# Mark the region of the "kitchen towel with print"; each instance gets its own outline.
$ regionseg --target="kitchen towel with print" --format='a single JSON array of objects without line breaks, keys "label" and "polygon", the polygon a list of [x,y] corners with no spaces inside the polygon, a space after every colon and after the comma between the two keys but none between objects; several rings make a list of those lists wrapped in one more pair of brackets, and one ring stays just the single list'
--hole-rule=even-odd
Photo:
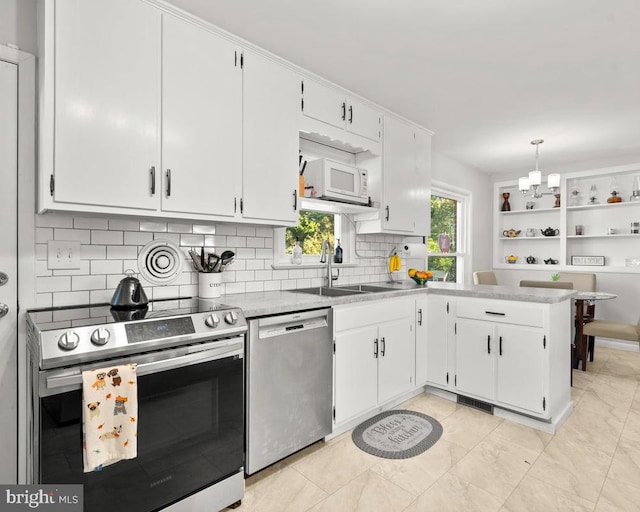
[{"label": "kitchen towel with print", "polygon": [[83,371],[83,424],[84,444],[83,448],[84,472],[98,471],[107,466],[121,460],[135,458],[137,454],[137,416],[138,412],[136,363]]}]

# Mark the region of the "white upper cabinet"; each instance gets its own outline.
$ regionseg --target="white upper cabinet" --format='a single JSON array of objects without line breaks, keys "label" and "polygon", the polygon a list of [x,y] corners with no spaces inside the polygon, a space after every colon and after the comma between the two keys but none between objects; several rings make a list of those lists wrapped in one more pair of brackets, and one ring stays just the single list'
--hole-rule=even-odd
[{"label": "white upper cabinet", "polygon": [[[47,15],[53,21],[55,11],[55,33],[48,33],[48,53],[40,56],[49,60],[46,79],[53,79],[52,64],[55,57],[55,107],[50,101],[45,105],[49,126],[41,122],[41,130],[47,130],[47,154],[40,154],[42,170],[41,179],[45,194],[53,189],[53,201],[86,205],[105,205],[155,211],[159,189],[152,190],[153,174],[159,175],[160,50],[161,13],[142,1],[116,0],[107,2],[96,0],[65,0],[47,4]],[[46,96],[44,100],[53,100],[53,96]]]},{"label": "white upper cabinet", "polygon": [[299,146],[298,125],[298,93],[299,83],[298,76],[293,71],[259,55],[245,51],[243,58],[243,182],[242,186],[243,218],[271,220],[279,224],[297,224],[299,203],[298,192],[298,150]]},{"label": "white upper cabinet", "polygon": [[242,172],[242,74],[239,48],[218,36],[187,22],[168,15],[163,15],[162,86],[162,207],[164,211],[233,217],[238,209],[233,207],[237,200]]},{"label": "white upper cabinet", "polygon": [[379,204],[379,210],[375,215],[366,214],[359,217],[358,233],[394,233],[418,236],[428,236],[430,231],[430,189],[431,133],[418,128],[414,125],[398,118],[386,115],[384,121],[383,153],[382,164],[382,179],[375,182],[371,187],[375,203]]},{"label": "white upper cabinet", "polygon": [[353,98],[348,97],[342,90],[318,83],[312,80],[304,79],[302,85],[302,100],[301,107],[304,115],[332,126],[377,142],[381,140],[381,120],[382,114],[378,111]]}]

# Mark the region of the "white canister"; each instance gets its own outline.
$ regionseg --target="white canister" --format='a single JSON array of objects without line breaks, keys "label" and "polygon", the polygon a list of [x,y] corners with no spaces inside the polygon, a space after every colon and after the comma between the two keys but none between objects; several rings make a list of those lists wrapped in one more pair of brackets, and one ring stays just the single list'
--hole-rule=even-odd
[{"label": "white canister", "polygon": [[221,296],[222,280],[222,273],[218,272],[204,273],[200,272],[199,274],[199,298],[216,298]]}]

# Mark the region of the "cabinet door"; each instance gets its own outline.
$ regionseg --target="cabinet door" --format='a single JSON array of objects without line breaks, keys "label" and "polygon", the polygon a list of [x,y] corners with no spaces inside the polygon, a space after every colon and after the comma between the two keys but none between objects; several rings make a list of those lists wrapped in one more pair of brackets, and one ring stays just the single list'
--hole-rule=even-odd
[{"label": "cabinet door", "polygon": [[415,130],[415,160],[416,164],[414,182],[414,197],[413,195],[415,225],[414,234],[425,236],[429,236],[431,232],[431,214],[430,210],[431,192],[431,134],[421,130]]},{"label": "cabinet door", "polygon": [[544,384],[548,370],[545,363],[546,350],[544,340],[544,332],[540,329],[502,325],[498,327],[497,366],[497,402],[510,406],[514,406],[541,414],[544,412],[543,401],[545,395]]},{"label": "cabinet door", "polygon": [[456,350],[456,387],[459,392],[487,400],[493,401],[495,396],[495,356],[494,352],[497,348],[495,341],[495,329],[492,323],[458,318],[457,323]]},{"label": "cabinet door", "polygon": [[344,130],[347,106],[344,94],[340,91],[318,83],[311,80],[303,80],[304,86],[303,98],[304,102],[303,111],[304,115],[320,121]]},{"label": "cabinet door", "polygon": [[421,386],[426,384],[428,376],[428,338],[429,334],[428,329],[428,299],[427,296],[416,299],[415,341],[415,386]]},{"label": "cabinet door", "polygon": [[234,216],[234,199],[239,191],[242,168],[242,75],[237,47],[222,38],[184,21],[165,15],[163,19],[163,67],[162,71],[163,89],[163,173],[162,208],[167,211],[228,216]]},{"label": "cabinet door", "polygon": [[156,210],[159,202],[152,192],[152,166],[159,174],[161,14],[143,1],[115,0],[107,2],[96,0],[63,0],[55,3],[55,137],[54,164],[55,184],[54,201]]},{"label": "cabinet door", "polygon": [[446,389],[449,385],[449,313],[449,298],[435,295],[428,295],[427,319],[426,323],[428,327],[426,363],[427,365],[427,381],[431,384]]},{"label": "cabinet door", "polygon": [[346,117],[346,130],[350,132],[367,138],[377,142],[380,140],[381,122],[381,113],[358,101],[350,99],[348,102]]},{"label": "cabinet door", "polygon": [[375,349],[378,336],[378,331],[376,327],[365,327],[351,330],[336,334],[335,341],[336,345],[335,354],[335,423],[340,423],[364,411],[374,407],[377,403],[378,384],[378,356]]},{"label": "cabinet door", "polygon": [[414,387],[415,355],[415,339],[413,329],[413,321],[411,316],[381,325],[378,330],[379,341],[378,378],[378,402],[382,403]]},{"label": "cabinet door", "polygon": [[261,56],[244,51],[243,62],[243,179],[242,193],[243,201],[243,217],[249,219],[266,219],[274,223],[297,224],[298,212],[298,150],[299,146],[298,115],[299,84],[298,77],[292,71]]},{"label": "cabinet door", "polygon": [[383,229],[395,231],[413,232],[415,228],[415,207],[416,201],[413,195],[416,170],[414,127],[392,117],[386,116],[385,121],[383,146],[383,174],[384,192],[383,211]]}]

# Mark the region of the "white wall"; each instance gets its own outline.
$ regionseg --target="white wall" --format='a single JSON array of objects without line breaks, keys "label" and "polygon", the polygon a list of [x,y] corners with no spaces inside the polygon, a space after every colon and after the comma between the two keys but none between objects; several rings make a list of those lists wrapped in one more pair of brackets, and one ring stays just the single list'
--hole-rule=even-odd
[{"label": "white wall", "polygon": [[[638,304],[638,296],[640,296],[640,274],[601,272],[597,273],[597,290],[603,292],[614,293],[618,295],[616,299],[598,302],[596,308],[596,318],[635,324],[638,320],[640,313],[640,308]],[[499,284],[518,286],[519,281],[527,279],[536,280],[549,280],[556,271],[552,269],[548,270],[515,270],[504,269],[496,271]],[[606,167],[613,167],[613,163],[605,164],[601,161],[590,161],[581,163],[575,163],[565,169],[553,169],[553,172],[563,173],[584,171]],[[526,172],[514,172],[491,176],[492,183],[514,179],[526,175]],[[628,225],[628,218],[621,219],[620,225]],[[546,171],[542,168],[543,175],[550,171]],[[620,215],[624,216],[625,212],[621,210]],[[640,169],[640,162],[637,167]]]},{"label": "white wall", "polygon": [[[470,251],[472,256],[470,268],[466,269],[466,281],[470,283],[472,279],[472,271],[492,269],[492,212],[491,208],[492,200],[492,180],[488,175],[437,152],[432,152],[432,179],[463,189],[471,191],[471,244]],[[434,139],[438,138],[436,133]]]},{"label": "white wall", "polygon": [[37,37],[36,26],[37,0],[0,0],[0,45],[5,45],[10,44],[18,46],[20,50],[37,55]]}]

